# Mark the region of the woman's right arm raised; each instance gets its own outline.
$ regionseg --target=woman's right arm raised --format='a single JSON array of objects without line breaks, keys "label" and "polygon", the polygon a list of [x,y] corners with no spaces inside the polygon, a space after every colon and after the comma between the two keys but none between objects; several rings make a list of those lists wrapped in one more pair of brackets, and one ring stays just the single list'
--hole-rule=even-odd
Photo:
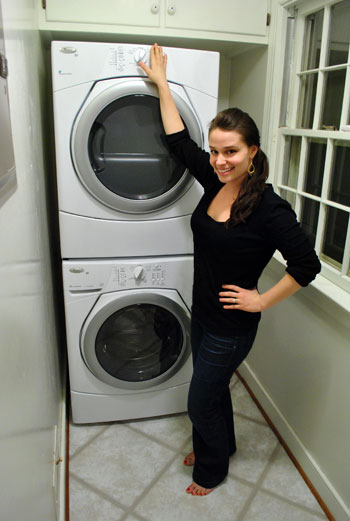
[{"label": "woman's right arm raised", "polygon": [[156,44],[154,44],[151,49],[150,54],[150,68],[144,62],[139,62],[139,65],[144,71],[150,79],[157,86],[160,102],[161,117],[166,134],[172,134],[180,131],[185,128],[173,98],[167,81],[166,74],[167,55],[163,54],[162,48]]}]

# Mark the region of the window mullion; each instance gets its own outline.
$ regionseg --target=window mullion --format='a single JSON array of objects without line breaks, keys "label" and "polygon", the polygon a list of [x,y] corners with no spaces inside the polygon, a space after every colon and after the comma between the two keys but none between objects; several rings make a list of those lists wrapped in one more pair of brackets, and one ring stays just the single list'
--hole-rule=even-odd
[{"label": "window mullion", "polygon": [[[318,73],[317,86],[316,96],[315,103],[315,109],[313,123],[313,129],[319,129],[321,125],[321,121],[324,97],[325,93],[326,83],[326,74],[320,70]],[[331,20],[331,10],[330,6],[325,6],[324,11],[324,15],[322,32],[320,54],[320,61],[319,65],[320,69],[324,68],[326,64],[328,48],[328,43],[330,30]]]}]

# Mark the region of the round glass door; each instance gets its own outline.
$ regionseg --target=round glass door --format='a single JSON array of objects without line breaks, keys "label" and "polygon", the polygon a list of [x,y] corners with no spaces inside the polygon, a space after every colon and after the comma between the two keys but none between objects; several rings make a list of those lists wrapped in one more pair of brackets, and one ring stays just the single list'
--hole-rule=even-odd
[{"label": "round glass door", "polygon": [[[117,210],[132,213],[145,213],[158,210],[177,200],[194,181],[183,165],[171,155],[167,146],[160,113],[159,102],[156,88],[143,80],[134,80],[110,87],[97,96],[82,110],[72,136],[72,155],[77,173],[84,184],[99,201]],[[201,133],[196,117],[184,100],[174,93],[174,98],[186,127],[197,143],[201,145]]]},{"label": "round glass door", "polygon": [[187,359],[190,351],[189,334],[190,317],[188,311],[175,302],[161,295],[144,293],[143,295],[128,295],[116,301],[111,301],[95,314],[82,333],[82,350],[85,361],[90,369],[99,379],[116,387],[134,389],[151,387],[168,379],[180,369]]},{"label": "round glass door", "polygon": [[140,304],[126,307],[112,314],[102,325],[97,335],[95,346],[97,359],[104,370],[115,378],[129,382],[140,382],[157,378],[167,371],[175,364],[181,353],[183,342],[183,335],[181,325],[172,313],[161,307],[150,304]]}]

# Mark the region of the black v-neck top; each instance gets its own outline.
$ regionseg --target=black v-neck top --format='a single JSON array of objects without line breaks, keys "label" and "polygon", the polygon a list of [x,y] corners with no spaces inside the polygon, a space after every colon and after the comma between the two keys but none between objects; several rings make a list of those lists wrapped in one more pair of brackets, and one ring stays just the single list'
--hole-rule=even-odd
[{"label": "black v-neck top", "polygon": [[194,275],[192,313],[205,324],[209,331],[220,334],[232,334],[255,327],[260,319],[260,313],[251,313],[239,310],[225,310],[219,300],[219,291],[222,291],[222,284],[234,284],[247,289],[256,288],[259,277],[273,255],[276,249],[280,251],[287,263],[286,271],[303,287],[312,281],[320,270],[321,265],[312,246],[296,219],[296,215],[288,202],[284,200],[274,192],[272,185],[267,184],[261,199],[245,223],[241,223],[233,227],[227,227],[224,222],[217,222],[207,214],[209,205],[223,185],[218,179],[209,162],[209,154],[198,147],[191,139],[187,130],[166,136],[172,151],[204,188],[204,194],[193,213],[191,220],[194,242]]}]

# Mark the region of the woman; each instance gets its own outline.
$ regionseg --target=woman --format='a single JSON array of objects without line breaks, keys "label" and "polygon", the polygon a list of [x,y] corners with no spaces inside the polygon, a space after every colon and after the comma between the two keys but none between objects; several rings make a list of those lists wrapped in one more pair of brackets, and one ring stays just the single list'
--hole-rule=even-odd
[{"label": "woman", "polygon": [[[267,158],[260,148],[259,132],[253,120],[239,109],[228,109],[218,114],[211,123],[209,131],[210,156],[191,140],[174,102],[166,78],[167,57],[156,43],[151,49],[150,68],[140,61],[140,66],[158,87],[161,115],[169,146],[172,151],[204,188],[204,194],[193,214],[191,223],[194,239],[194,276],[191,339],[194,369],[189,391],[188,410],[193,426],[193,451],[184,459],[185,466],[194,464],[193,482],[185,491],[193,495],[208,495],[227,475],[230,457],[236,450],[232,405],[229,388],[230,378],[252,348],[261,312],[282,301],[313,280],[320,269],[320,263],[306,236],[302,231],[289,204],[274,193],[272,186],[266,183],[268,172]],[[277,248],[287,261],[286,274],[277,284],[261,295],[257,289],[258,279]]]}]

